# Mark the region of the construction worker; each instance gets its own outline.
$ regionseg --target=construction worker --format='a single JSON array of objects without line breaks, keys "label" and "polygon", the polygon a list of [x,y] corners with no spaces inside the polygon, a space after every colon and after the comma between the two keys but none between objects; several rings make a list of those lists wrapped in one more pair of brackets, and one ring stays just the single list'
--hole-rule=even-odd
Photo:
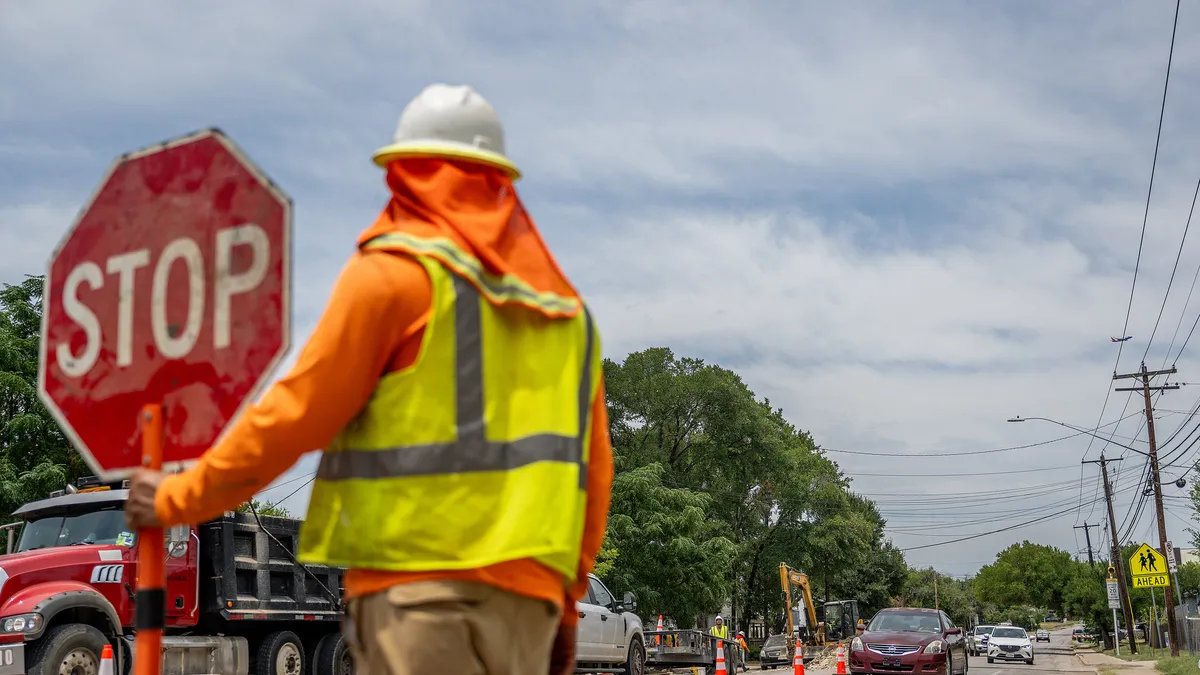
[{"label": "construction worker", "polygon": [[604,533],[613,477],[598,331],[582,299],[560,270],[513,188],[521,173],[506,154],[502,127],[494,108],[470,87],[441,85],[427,87],[403,110],[393,142],[374,153],[374,162],[385,170],[392,197],[373,226],[364,232],[333,290],[328,306],[292,371],[270,389],[192,469],[174,476],[142,470],[133,476],[126,514],[132,527],[201,523],[245,502],[310,450],[324,448],[300,539],[300,560],[348,567],[344,580],[348,609],[343,633],[360,670],[397,675],[464,672],[508,675],[573,673],[578,598],[583,597]]},{"label": "construction worker", "polygon": [[744,672],[749,670],[746,664],[749,652],[748,645],[743,631],[738,631],[736,637],[736,641],[741,651],[739,655],[739,663],[743,671]]},{"label": "construction worker", "polygon": [[717,638],[728,641],[728,627],[724,625],[722,616],[718,614],[715,618],[715,625],[710,628],[709,633]]}]

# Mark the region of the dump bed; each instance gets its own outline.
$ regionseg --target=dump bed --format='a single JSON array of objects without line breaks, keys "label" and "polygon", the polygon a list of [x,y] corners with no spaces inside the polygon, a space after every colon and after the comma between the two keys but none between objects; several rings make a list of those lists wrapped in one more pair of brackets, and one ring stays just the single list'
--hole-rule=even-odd
[{"label": "dump bed", "polygon": [[296,561],[300,520],[259,515],[263,529],[250,513],[227,512],[223,518],[200,525],[201,555],[200,609],[205,614],[219,614],[229,620],[249,619],[298,620],[337,620],[341,618],[338,603],[333,599],[343,597],[342,580],[343,568],[315,565],[300,566]]}]

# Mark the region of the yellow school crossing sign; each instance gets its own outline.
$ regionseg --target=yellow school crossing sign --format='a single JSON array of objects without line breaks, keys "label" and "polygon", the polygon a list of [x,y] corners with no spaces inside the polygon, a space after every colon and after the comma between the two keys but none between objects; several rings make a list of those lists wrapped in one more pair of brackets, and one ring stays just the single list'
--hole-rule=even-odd
[{"label": "yellow school crossing sign", "polygon": [[1143,543],[1129,559],[1132,585],[1135,588],[1165,587],[1169,585],[1169,575],[1167,561],[1159,551]]}]

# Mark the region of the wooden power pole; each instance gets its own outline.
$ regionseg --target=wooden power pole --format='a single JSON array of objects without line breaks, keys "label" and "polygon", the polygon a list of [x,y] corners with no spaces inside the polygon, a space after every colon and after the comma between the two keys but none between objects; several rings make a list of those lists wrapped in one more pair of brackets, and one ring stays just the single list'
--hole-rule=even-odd
[{"label": "wooden power pole", "polygon": [[[1177,372],[1174,367],[1166,370],[1148,371],[1143,361],[1140,371],[1134,373],[1118,375],[1114,373],[1114,380],[1132,378],[1141,379],[1141,387],[1116,388],[1116,391],[1141,391],[1144,397],[1149,447],[1149,458],[1157,515],[1157,521],[1160,540],[1160,549],[1164,561],[1168,560],[1168,555],[1173,556],[1173,551],[1168,552],[1161,484],[1155,434],[1151,391],[1161,391],[1179,389],[1179,385],[1150,386],[1150,378],[1158,375],[1173,374]],[[1174,594],[1168,586],[1164,591],[1170,637],[1171,653],[1173,657],[1179,657],[1179,642],[1182,635],[1176,613]],[[1167,575],[1168,585],[1171,581],[1170,575]]]},{"label": "wooden power pole", "polygon": [[1085,537],[1087,545],[1088,558],[1090,566],[1094,569],[1095,563],[1092,545],[1090,539],[1090,527],[1099,527],[1099,525],[1093,524],[1087,524],[1086,522],[1081,526],[1074,526],[1074,529],[1085,529]]},{"label": "wooden power pole", "polygon": [[[1107,469],[1107,463],[1113,461],[1120,461],[1120,459],[1112,460],[1106,459],[1102,453],[1100,459],[1087,461],[1083,463],[1099,464],[1101,468],[1110,529],[1112,547],[1110,559],[1115,570],[1123,616],[1127,630],[1129,645],[1131,654],[1137,653],[1132,609],[1127,590],[1124,571],[1124,563],[1119,542],[1112,500],[1112,492]],[[1119,629],[1117,633],[1115,639],[1119,638]]]}]

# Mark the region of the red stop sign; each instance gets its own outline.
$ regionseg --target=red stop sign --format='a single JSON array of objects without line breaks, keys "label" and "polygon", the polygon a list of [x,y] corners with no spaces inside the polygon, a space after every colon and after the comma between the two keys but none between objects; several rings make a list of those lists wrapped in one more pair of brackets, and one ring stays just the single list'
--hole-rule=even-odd
[{"label": "red stop sign", "polygon": [[144,404],[162,403],[165,422],[163,468],[174,469],[198,457],[209,448],[263,384],[288,349],[290,336],[291,201],[218,130],[208,130],[120,157],[50,259],[44,294],[39,385],[41,398],[94,470],[107,478],[121,477],[141,463],[139,412]]}]

